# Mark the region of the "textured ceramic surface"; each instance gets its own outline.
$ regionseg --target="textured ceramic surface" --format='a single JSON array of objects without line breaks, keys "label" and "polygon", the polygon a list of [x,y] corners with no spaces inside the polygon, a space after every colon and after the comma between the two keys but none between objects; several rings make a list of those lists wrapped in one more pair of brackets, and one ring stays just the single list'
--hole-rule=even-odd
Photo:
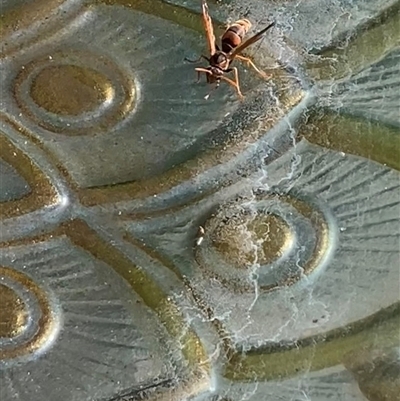
[{"label": "textured ceramic surface", "polygon": [[198,0],[0,0],[1,18],[0,90],[0,399],[6,401],[137,401],[273,401],[396,401],[400,392],[400,136],[400,57],[399,2],[392,0],[366,1],[267,1],[208,1],[218,36],[226,24],[245,15],[257,30],[274,20],[277,25],[258,43],[245,52],[272,77],[266,81],[246,66],[238,63],[244,101],[239,101],[232,87],[225,85],[214,91],[203,81],[196,83],[195,67],[183,58],[195,58],[206,50]]}]

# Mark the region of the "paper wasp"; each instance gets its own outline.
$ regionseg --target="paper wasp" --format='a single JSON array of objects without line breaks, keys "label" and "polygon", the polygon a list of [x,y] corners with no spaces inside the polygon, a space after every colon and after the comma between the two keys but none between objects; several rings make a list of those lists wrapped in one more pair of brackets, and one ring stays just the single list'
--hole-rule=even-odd
[{"label": "paper wasp", "polygon": [[[243,42],[244,35],[248,32],[252,25],[250,21],[246,19],[241,19],[228,26],[221,39],[221,49],[216,42],[211,19],[206,0],[202,0],[202,16],[210,57],[203,56],[202,54],[198,60],[190,60],[186,58],[184,60],[194,63],[199,62],[202,58],[210,62],[208,67],[195,68],[198,74],[198,81],[200,78],[200,74],[205,72],[208,83],[216,83],[216,89],[222,80],[235,87],[239,97],[243,98],[240,88],[239,83],[238,71],[236,67],[230,67],[233,60],[236,59],[246,62],[251,66],[264,78],[268,78],[267,74],[257,68],[253,62],[249,58],[241,56],[240,53],[249,46],[259,40],[270,28],[274,26],[274,21],[262,30]],[[233,71],[236,79],[227,78],[224,74]]]}]

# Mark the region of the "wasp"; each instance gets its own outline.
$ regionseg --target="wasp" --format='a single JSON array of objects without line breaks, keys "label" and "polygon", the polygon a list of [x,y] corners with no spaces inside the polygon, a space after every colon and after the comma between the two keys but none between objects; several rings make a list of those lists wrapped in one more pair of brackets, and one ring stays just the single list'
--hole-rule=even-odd
[{"label": "wasp", "polygon": [[[208,60],[209,67],[203,67],[195,68],[198,74],[198,82],[200,79],[200,74],[205,72],[208,83],[215,83],[217,89],[222,80],[233,86],[236,90],[239,97],[243,100],[243,96],[240,89],[238,71],[236,67],[231,67],[231,63],[235,59],[245,62],[256,70],[265,79],[269,78],[265,72],[259,70],[253,62],[249,58],[239,55],[242,51],[262,38],[262,36],[275,25],[274,21],[265,28],[243,42],[244,37],[250,29],[252,25],[248,19],[241,19],[228,26],[221,38],[221,48],[216,42],[212,22],[206,0],[202,0],[202,18],[210,56],[201,55],[198,60],[190,60],[186,58],[184,60],[194,63],[198,62],[202,59]],[[224,76],[225,73],[234,71],[234,80]]]}]

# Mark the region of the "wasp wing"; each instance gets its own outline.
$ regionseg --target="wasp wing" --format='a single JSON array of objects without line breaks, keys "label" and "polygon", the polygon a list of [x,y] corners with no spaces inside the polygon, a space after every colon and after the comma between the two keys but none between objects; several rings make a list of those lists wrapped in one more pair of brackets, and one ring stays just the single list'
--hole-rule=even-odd
[{"label": "wasp wing", "polygon": [[214,55],[216,52],[216,41],[213,28],[212,21],[212,20],[209,14],[208,6],[206,2],[206,0],[202,0],[202,7],[203,23],[206,35],[210,56]]},{"label": "wasp wing", "polygon": [[234,59],[236,55],[240,54],[244,49],[261,39],[261,38],[265,33],[266,32],[275,25],[275,22],[273,22],[265,28],[248,39],[231,51],[228,56],[232,60]]}]

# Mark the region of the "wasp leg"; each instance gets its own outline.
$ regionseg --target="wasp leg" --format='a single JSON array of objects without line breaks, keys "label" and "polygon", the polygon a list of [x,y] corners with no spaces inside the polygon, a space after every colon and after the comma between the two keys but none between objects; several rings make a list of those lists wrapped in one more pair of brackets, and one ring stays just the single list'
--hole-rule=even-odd
[{"label": "wasp leg", "polygon": [[230,70],[233,70],[235,75],[235,81],[232,80],[224,76],[221,76],[220,78],[228,83],[233,86],[234,86],[237,92],[240,99],[243,100],[244,98],[243,94],[242,94],[240,89],[239,82],[238,71],[236,67],[234,67]]},{"label": "wasp leg", "polygon": [[203,59],[204,59],[209,62],[210,62],[210,59],[207,57],[203,55],[199,55],[201,56],[199,58],[195,60],[191,60],[185,57],[184,60],[185,61],[189,62],[190,63],[197,63],[201,61]]},{"label": "wasp leg", "polygon": [[241,61],[245,62],[252,67],[265,79],[267,79],[271,78],[271,75],[269,75],[257,68],[255,64],[253,63],[251,59],[240,55],[237,55],[235,58]]},{"label": "wasp leg", "polygon": [[195,68],[195,69],[197,72],[197,82],[201,81],[200,80],[200,76],[201,72],[208,74],[212,74],[210,73],[212,72],[204,68],[199,67],[201,68]]}]

